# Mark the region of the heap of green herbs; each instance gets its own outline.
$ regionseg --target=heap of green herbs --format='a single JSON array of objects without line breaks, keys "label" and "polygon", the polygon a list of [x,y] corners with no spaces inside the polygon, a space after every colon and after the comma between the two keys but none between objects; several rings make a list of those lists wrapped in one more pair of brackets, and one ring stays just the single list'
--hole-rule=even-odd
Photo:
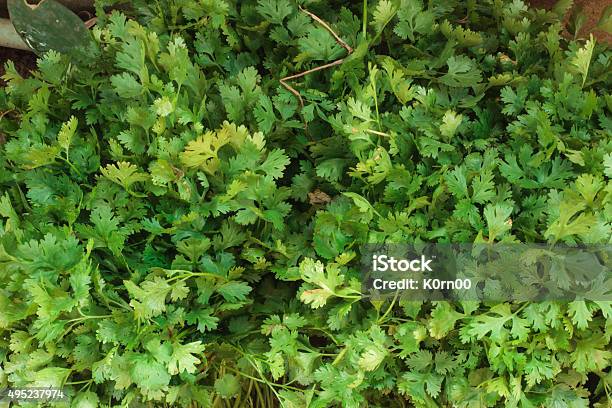
[{"label": "heap of green herbs", "polygon": [[611,243],[612,208],[612,107],[611,48],[593,39],[568,39],[558,13],[532,9],[520,0],[391,0],[348,2],[309,0],[163,0],[132,2],[131,7],[105,14],[99,2],[97,26],[91,30],[97,49],[88,61],[78,63],[51,50],[38,60],[38,70],[24,79],[9,61],[0,98],[0,387],[62,387],[71,399],[50,404],[59,407],[459,407],[609,407],[612,402],[612,303],[593,301],[523,303],[379,301],[361,300],[359,245],[372,242],[535,243]]}]

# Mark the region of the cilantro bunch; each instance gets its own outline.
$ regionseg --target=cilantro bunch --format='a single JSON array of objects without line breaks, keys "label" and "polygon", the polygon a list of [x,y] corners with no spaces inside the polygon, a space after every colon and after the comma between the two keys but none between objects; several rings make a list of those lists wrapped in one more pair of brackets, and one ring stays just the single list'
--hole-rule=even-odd
[{"label": "cilantro bunch", "polygon": [[9,61],[0,94],[0,387],[63,387],[70,399],[53,406],[312,407],[414,406],[423,407],[606,407],[612,402],[611,358],[612,303],[588,300],[530,303],[360,301],[359,246],[368,243],[532,243],[611,244],[612,235],[611,50],[594,39],[567,40],[558,14],[528,8],[522,0],[445,1],[395,0],[340,2],[269,0],[163,0],[155,3],[135,0],[123,11],[106,15],[99,2],[98,24],[91,32],[98,48],[90,61],[76,63],[52,50],[39,58],[37,71],[24,79]]}]

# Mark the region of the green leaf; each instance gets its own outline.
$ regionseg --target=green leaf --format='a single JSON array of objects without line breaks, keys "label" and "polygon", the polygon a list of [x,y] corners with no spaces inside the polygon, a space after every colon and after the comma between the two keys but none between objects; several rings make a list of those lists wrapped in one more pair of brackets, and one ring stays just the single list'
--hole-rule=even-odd
[{"label": "green leaf", "polygon": [[586,329],[588,326],[588,322],[592,320],[592,311],[590,311],[585,301],[581,300],[576,300],[578,301],[573,301],[568,304],[568,313],[571,317],[574,324],[580,329]]},{"label": "green leaf", "polygon": [[170,294],[170,299],[173,301],[184,299],[189,295],[189,289],[186,285],[184,281],[180,281],[172,286],[172,290]]},{"label": "green leaf", "polygon": [[590,38],[586,43],[584,47],[579,49],[574,56],[570,61],[575,71],[582,76],[582,85],[583,87],[588,76],[588,73],[595,45],[595,41],[591,33]]},{"label": "green leaf", "polygon": [[69,149],[77,129],[78,123],[77,119],[73,115],[69,120],[63,124],[58,134],[58,143],[67,153]]},{"label": "green leaf", "polygon": [[522,112],[525,106],[526,99],[528,95],[528,89],[525,87],[520,87],[515,91],[510,86],[505,86],[501,91],[501,98],[505,105],[501,112],[507,115],[516,115]]},{"label": "green leaf", "polygon": [[197,324],[197,329],[203,333],[207,331],[211,331],[216,329],[218,325],[219,317],[213,316],[214,310],[211,308],[204,308],[187,313],[186,319],[189,324]]},{"label": "green leaf", "polygon": [[147,174],[139,171],[136,165],[126,162],[119,162],[116,164],[109,164],[101,170],[104,177],[117,184],[123,187],[126,191],[130,191],[129,187],[138,182],[148,181],[149,178]]},{"label": "green leaf", "polygon": [[483,204],[493,199],[496,194],[495,190],[494,177],[493,173],[489,171],[481,171],[477,176],[473,178],[471,184],[473,193],[471,199],[473,203]]},{"label": "green leaf", "polygon": [[609,178],[612,178],[612,153],[607,153],[609,154],[604,155],[604,171],[605,175]]},{"label": "green leaf", "polygon": [[481,80],[481,71],[476,67],[474,63],[469,57],[461,56],[452,56],[447,60],[448,70],[446,74],[439,78],[440,82],[450,87],[475,87]]},{"label": "green leaf", "polygon": [[137,319],[145,319],[159,315],[166,310],[165,300],[172,288],[162,277],[156,277],[152,280],[143,282],[140,287],[135,284],[131,281],[125,279],[124,284],[132,299],[129,304],[134,308],[134,313]]},{"label": "green leaf", "polygon": [[79,392],[76,396],[72,402],[72,406],[76,408],[97,408],[99,403],[99,398],[94,392],[90,391],[86,391],[84,392]]},{"label": "green leaf", "polygon": [[168,370],[170,374],[175,375],[183,372],[192,373],[196,372],[196,365],[201,363],[200,359],[194,356],[194,354],[202,354],[205,348],[201,341],[197,341],[182,345],[177,343],[173,344],[173,350],[172,355],[168,364]]},{"label": "green leaf", "polygon": [[298,60],[329,61],[339,58],[343,53],[343,48],[337,43],[333,37],[325,28],[318,26],[307,29],[307,35],[298,39],[298,46],[300,50],[300,54],[298,56]]},{"label": "green leaf", "polygon": [[603,334],[593,334],[587,338],[578,340],[576,343],[575,349],[571,356],[573,365],[578,373],[585,373],[589,371],[598,371],[608,366],[612,360],[612,353],[608,348],[609,341]]},{"label": "green leaf", "polygon": [[380,215],[369,202],[365,198],[360,195],[356,193],[350,192],[345,192],[342,194],[352,199],[355,204],[360,212],[367,213],[371,216],[374,214],[380,216]]},{"label": "green leaf", "polygon": [[469,194],[466,175],[466,169],[462,166],[457,166],[456,168],[449,172],[445,174],[445,178],[449,191],[458,199],[468,198]]},{"label": "green leaf", "polygon": [[141,354],[137,354],[132,357],[132,365],[129,373],[132,380],[140,387],[141,387],[148,392],[153,391],[153,392],[161,390],[169,384],[171,377],[168,372],[166,367],[149,355]]},{"label": "green leaf", "polygon": [[221,397],[226,399],[231,398],[239,394],[241,390],[240,382],[237,377],[231,374],[225,374],[216,380],[214,384],[214,389]]},{"label": "green leaf", "polygon": [[391,21],[397,12],[397,9],[393,2],[386,0],[379,0],[373,13],[373,20],[371,23],[377,33],[381,33],[384,29],[387,24]]},{"label": "green leaf", "polygon": [[451,305],[445,302],[439,302],[436,306],[431,315],[428,325],[430,335],[436,339],[440,339],[446,336],[450,331],[454,329],[456,322],[464,316],[460,313],[454,310]]},{"label": "green leaf", "polygon": [[423,11],[423,4],[421,0],[403,0],[399,9],[398,12],[399,21],[393,30],[400,38],[404,39],[408,38],[412,42],[414,42],[416,38],[415,33],[427,34],[432,32],[435,21],[435,14],[429,11]]},{"label": "green leaf", "polygon": [[142,85],[129,73],[124,72],[120,74],[113,75],[110,79],[112,85],[115,91],[120,97],[128,99],[135,98],[139,96],[143,93],[144,89]]},{"label": "green leaf", "polygon": [[461,114],[457,115],[454,111],[450,110],[446,112],[442,120],[444,122],[440,126],[440,131],[442,135],[447,139],[445,140],[450,140],[455,134],[462,121],[463,118]]},{"label": "green leaf", "polygon": [[223,284],[217,287],[216,289],[223,297],[226,301],[230,302],[234,302],[241,301],[245,300],[247,294],[251,292],[252,288],[245,282],[232,281]]},{"label": "green leaf", "polygon": [[305,303],[311,305],[312,308],[319,308],[325,305],[328,299],[336,294],[335,289],[344,282],[344,277],[337,266],[329,265],[326,272],[324,264],[319,261],[315,261],[310,258],[306,258],[300,264],[299,268],[302,279],[306,282],[319,287],[314,289],[304,290],[299,298]]},{"label": "green leaf", "polygon": [[200,168],[210,174],[214,174],[219,166],[220,162],[217,155],[220,149],[231,141],[229,131],[219,131],[217,132],[209,132],[188,143],[183,153],[181,153],[181,160],[186,167],[193,168]]},{"label": "green leaf", "polygon": [[288,16],[293,12],[293,8],[289,1],[285,0],[258,0],[257,5],[257,10],[259,14],[269,21],[278,24],[282,24],[284,19]]},{"label": "green leaf", "polygon": [[593,206],[596,197],[600,190],[603,188],[604,184],[602,179],[593,175],[589,174],[582,174],[576,179],[575,184],[576,188],[584,200],[587,206]]},{"label": "green leaf", "polygon": [[161,117],[166,117],[171,114],[174,110],[174,106],[172,102],[168,97],[164,96],[164,97],[156,99],[153,104],[154,109],[156,114]]},{"label": "green leaf", "polygon": [[273,149],[268,155],[265,161],[261,164],[260,169],[265,173],[274,179],[281,178],[286,167],[290,162],[289,158],[284,154],[284,150],[280,149]]},{"label": "green leaf", "polygon": [[554,221],[550,223],[545,233],[545,236],[552,237],[556,240],[560,240],[569,236],[586,234],[595,222],[594,218],[591,214],[579,213],[586,208],[585,202],[572,202],[563,200],[559,205],[558,216]]},{"label": "green leaf", "polygon": [[115,215],[110,207],[106,205],[101,205],[94,208],[91,213],[90,219],[94,227],[87,225],[77,225],[77,230],[81,233],[84,238],[92,238],[94,243],[94,248],[109,248],[115,256],[119,256],[124,247],[128,232],[119,227],[119,220]]},{"label": "green leaf", "polygon": [[490,204],[485,207],[484,214],[486,220],[489,233],[488,236],[488,241],[493,242],[498,238],[502,236],[512,228],[512,223],[509,217],[513,210],[512,206],[506,203],[502,203],[494,205]]},{"label": "green leaf", "polygon": [[361,369],[365,371],[372,371],[376,369],[382,362],[387,355],[388,352],[387,349],[378,347],[373,347],[368,349],[363,353],[359,359],[358,364]]},{"label": "green leaf", "polygon": [[266,134],[271,131],[277,119],[275,115],[273,106],[271,101],[269,97],[265,95],[261,95],[259,99],[259,103],[255,106],[254,110],[254,114],[258,124],[259,130]]},{"label": "green leaf", "polygon": [[442,382],[445,377],[431,373],[426,373],[408,372],[403,374],[398,382],[397,386],[400,393],[409,396],[418,403],[423,404],[430,404],[434,403],[431,399],[431,397],[436,397],[440,393]]},{"label": "green leaf", "polygon": [[507,322],[511,321],[512,317],[513,317],[508,304],[502,304],[492,308],[489,314],[477,316],[469,323],[467,331],[470,336],[473,336],[477,339],[481,339],[490,333],[491,340],[502,341],[504,335],[507,331],[504,327]]},{"label": "green leaf", "polygon": [[49,388],[60,388],[70,373],[71,369],[59,367],[47,367],[33,373],[31,387]]}]

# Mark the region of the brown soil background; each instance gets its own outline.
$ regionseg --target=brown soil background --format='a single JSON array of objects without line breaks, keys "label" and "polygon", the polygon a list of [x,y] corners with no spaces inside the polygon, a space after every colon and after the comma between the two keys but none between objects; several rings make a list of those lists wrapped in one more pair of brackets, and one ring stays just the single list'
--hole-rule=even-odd
[{"label": "brown soil background", "polygon": [[[607,6],[612,5],[612,0],[574,0],[574,8],[581,7],[582,8],[587,20],[579,32],[579,36],[584,38],[589,36],[589,33],[593,33],[594,36],[598,41],[612,44],[612,36],[611,34],[601,30],[594,29]],[[531,0],[529,2],[532,7],[547,9],[551,9],[556,4],[557,0]],[[566,24],[572,13],[573,8],[567,14],[565,18],[565,22]]]},{"label": "brown soil background", "polygon": [[[579,33],[581,37],[587,37],[592,32],[597,40],[612,44],[612,35],[603,31],[594,29],[598,22],[605,8],[612,4],[612,0],[575,0],[574,7],[581,6],[587,18],[586,22]],[[0,47],[0,76],[4,74],[4,63],[9,60],[14,61],[17,70],[23,75],[27,75],[36,65],[36,58],[33,53]],[[528,2],[535,8],[551,9],[556,4],[557,0],[532,0]],[[573,10],[570,10],[565,19],[566,23]],[[4,13],[0,12],[0,16],[4,17]],[[4,83],[0,78],[0,86]]]}]

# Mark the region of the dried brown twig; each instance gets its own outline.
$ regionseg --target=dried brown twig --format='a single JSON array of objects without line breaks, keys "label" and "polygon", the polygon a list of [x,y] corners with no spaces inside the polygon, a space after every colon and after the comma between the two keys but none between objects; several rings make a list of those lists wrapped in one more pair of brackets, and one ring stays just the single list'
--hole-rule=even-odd
[{"label": "dried brown twig", "polygon": [[93,17],[84,22],[85,26],[88,28],[90,28],[94,26],[97,22],[97,17]]},{"label": "dried brown twig", "polygon": [[[290,85],[287,82],[307,75],[325,69],[342,64],[346,57],[334,61],[293,75],[290,75],[280,79],[280,83],[289,91],[299,99],[300,109],[304,107],[303,99],[298,91]],[[353,50],[345,41],[341,39],[329,25],[316,15],[300,6],[299,7],[300,10],[310,16],[314,20],[324,27],[335,39],[341,46],[347,50],[348,55],[352,54]]]},{"label": "dried brown twig", "polygon": [[331,27],[321,19],[317,16],[309,11],[300,6],[298,8],[320,24],[332,34],[336,40],[342,47],[346,49],[349,54],[353,53],[353,49],[335,33]]},{"label": "dried brown twig", "polygon": [[300,103],[300,107],[303,108],[304,105],[303,100],[299,92],[292,87],[287,83],[285,81],[293,80],[294,79],[305,76],[311,73],[329,68],[333,66],[339,65],[344,62],[344,58],[307,70],[300,73],[282,78],[280,82],[283,86],[298,98]]}]

